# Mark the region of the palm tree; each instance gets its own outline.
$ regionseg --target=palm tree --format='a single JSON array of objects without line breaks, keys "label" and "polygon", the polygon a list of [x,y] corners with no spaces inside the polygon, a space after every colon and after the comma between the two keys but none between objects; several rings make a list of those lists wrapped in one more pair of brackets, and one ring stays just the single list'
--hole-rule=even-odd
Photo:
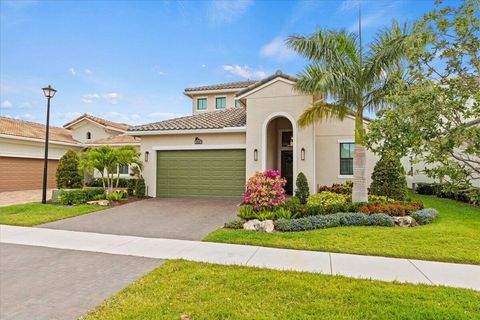
[{"label": "palm tree", "polygon": [[[123,146],[117,149],[115,149],[115,153],[117,158],[117,162],[119,166],[124,165],[128,165],[135,164],[138,168],[142,169],[143,168],[143,164],[140,159],[141,154],[134,146],[128,145],[127,146]],[[119,182],[120,178],[120,170],[117,171],[116,187],[118,187]]]},{"label": "palm tree", "polygon": [[409,45],[409,36],[408,27],[401,28],[398,23],[394,22],[390,28],[379,32],[374,40],[368,47],[368,51],[364,53],[361,41],[361,27],[359,22],[359,34],[344,31],[326,30],[320,30],[308,36],[292,35],[287,40],[287,44],[298,53],[309,60],[310,62],[299,75],[296,84],[296,89],[302,92],[310,94],[315,98],[312,105],[304,111],[298,121],[299,126],[305,127],[325,118],[335,117],[342,119],[348,114],[353,114],[355,118],[354,181],[352,202],[368,202],[368,196],[366,180],[366,155],[364,141],[365,132],[364,121],[364,111],[375,111],[385,105],[385,97],[389,90],[402,73],[402,68]]}]

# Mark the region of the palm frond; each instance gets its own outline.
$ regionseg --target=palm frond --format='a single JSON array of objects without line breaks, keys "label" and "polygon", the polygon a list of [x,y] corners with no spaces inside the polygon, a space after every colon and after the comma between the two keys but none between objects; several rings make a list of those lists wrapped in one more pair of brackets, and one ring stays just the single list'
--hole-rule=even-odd
[{"label": "palm frond", "polygon": [[306,109],[304,111],[300,117],[297,122],[300,127],[305,127],[313,124],[318,120],[336,118],[343,120],[345,116],[349,113],[349,109],[346,106],[337,104],[330,104],[321,100],[314,103],[313,105]]}]

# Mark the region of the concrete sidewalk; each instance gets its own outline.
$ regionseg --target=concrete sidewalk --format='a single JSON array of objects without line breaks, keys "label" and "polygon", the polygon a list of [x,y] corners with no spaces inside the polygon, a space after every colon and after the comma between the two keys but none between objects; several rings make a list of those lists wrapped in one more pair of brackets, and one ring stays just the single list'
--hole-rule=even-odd
[{"label": "concrete sidewalk", "polygon": [[219,264],[251,266],[283,270],[292,270],[379,280],[429,284],[472,289],[480,291],[480,266],[394,258],[298,250],[280,249],[252,246],[202,242],[196,241],[150,238],[48,229],[0,225],[0,242],[6,243],[95,252],[161,259],[181,259]]}]

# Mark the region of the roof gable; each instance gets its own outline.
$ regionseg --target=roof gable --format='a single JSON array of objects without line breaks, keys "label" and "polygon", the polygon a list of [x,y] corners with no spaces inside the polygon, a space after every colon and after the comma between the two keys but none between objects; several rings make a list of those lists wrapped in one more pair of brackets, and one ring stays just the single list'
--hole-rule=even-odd
[{"label": "roof gable", "polygon": [[128,124],[114,122],[107,120],[106,120],[86,113],[81,116],[67,123],[62,126],[66,129],[70,128],[76,124],[85,121],[93,122],[103,127],[114,130],[123,132],[127,130],[129,126]]},{"label": "roof gable", "polygon": [[276,73],[255,83],[240,91],[236,93],[236,98],[239,99],[245,98],[247,96],[269,85],[274,82],[279,81],[283,81],[292,84],[294,84],[297,80],[295,77],[285,74],[281,71],[279,69]]}]

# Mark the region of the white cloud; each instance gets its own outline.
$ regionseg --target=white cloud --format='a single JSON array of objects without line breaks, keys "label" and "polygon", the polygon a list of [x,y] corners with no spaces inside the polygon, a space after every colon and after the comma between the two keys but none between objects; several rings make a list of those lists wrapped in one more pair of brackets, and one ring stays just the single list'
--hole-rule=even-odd
[{"label": "white cloud", "polygon": [[[379,10],[381,11],[377,11],[365,16],[362,16],[361,22],[362,28],[363,29],[371,27],[378,27],[384,25],[382,24],[388,23],[391,21],[390,16],[388,13],[383,10]],[[352,23],[348,29],[349,32],[358,32],[358,28],[359,26],[358,21],[358,17],[355,22]]]},{"label": "white cloud", "polygon": [[165,75],[165,72],[159,67],[161,66],[156,65],[152,68],[152,72],[153,71],[159,75]]},{"label": "white cloud", "polygon": [[175,118],[185,116],[188,114],[175,113],[173,112],[152,112],[154,113],[149,113],[147,116],[150,120],[159,121]]},{"label": "white cloud", "polygon": [[212,1],[209,5],[207,18],[208,18],[210,25],[215,26],[225,24],[229,24],[234,22],[247,12],[248,8],[252,5],[253,1],[251,0],[239,0],[235,1],[227,0],[220,0],[216,1]]},{"label": "white cloud", "polygon": [[279,61],[287,61],[293,59],[295,56],[295,52],[291,49],[287,47],[282,37],[276,37],[271,41],[267,44],[261,48],[260,53],[263,57],[273,58]]},{"label": "white cloud", "polygon": [[352,9],[358,10],[359,6],[360,6],[361,2],[360,0],[344,0],[341,4],[339,8],[340,11],[347,11],[354,10]]},{"label": "white cloud", "polygon": [[77,118],[83,114],[79,112],[54,112],[51,117],[52,121],[59,120],[60,120],[63,122],[65,120],[71,120]]},{"label": "white cloud", "polygon": [[84,71],[85,74],[91,74],[92,73],[91,69],[86,68]]},{"label": "white cloud", "polygon": [[96,102],[103,102],[111,104],[117,104],[119,99],[120,99],[120,94],[113,92],[112,93],[108,93],[102,94],[94,93],[84,94],[82,97],[82,101],[87,104],[90,104]]},{"label": "white cloud", "polygon": [[201,66],[202,68],[206,68],[208,66],[206,64],[202,64]]},{"label": "white cloud", "polygon": [[76,76],[77,72],[76,71],[73,67],[68,69],[69,73],[73,76]]},{"label": "white cloud", "polygon": [[27,113],[24,114],[12,116],[7,116],[18,120],[23,120],[32,121],[36,118],[32,115],[33,114]]},{"label": "white cloud", "polygon": [[13,105],[10,101],[6,100],[0,105],[2,109],[8,109],[13,107]]},{"label": "white cloud", "polygon": [[260,79],[266,77],[266,73],[262,70],[251,70],[249,66],[246,65],[242,67],[243,66],[235,65],[225,65],[224,64],[223,69],[232,75],[239,76],[243,78],[250,79]]}]

